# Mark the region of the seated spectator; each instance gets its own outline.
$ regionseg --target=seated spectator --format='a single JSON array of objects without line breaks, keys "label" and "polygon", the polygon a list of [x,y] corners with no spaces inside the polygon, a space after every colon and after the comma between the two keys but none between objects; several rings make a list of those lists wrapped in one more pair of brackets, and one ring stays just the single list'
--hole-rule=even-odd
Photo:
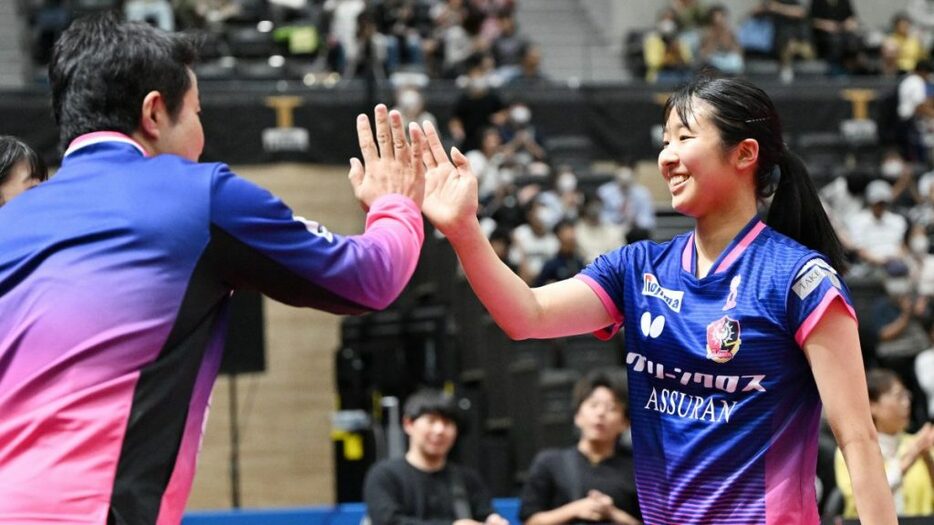
[{"label": "seated spectator", "polygon": [[500,227],[495,227],[489,237],[490,244],[494,252],[501,261],[515,273],[520,273],[518,268],[509,258],[509,254],[511,249],[512,237],[510,230]]},{"label": "seated spectator", "polygon": [[642,239],[650,237],[650,233],[655,229],[655,210],[653,198],[648,188],[638,182],[632,166],[628,164],[623,164],[616,171],[614,181],[605,183],[598,188],[597,194],[603,202],[604,208],[603,216],[605,221],[622,226],[626,232],[627,237],[632,242],[632,237]]},{"label": "seated spectator", "polygon": [[554,525],[585,522],[596,522],[635,525],[640,523],[641,514],[636,494],[631,452],[620,447],[620,437],[629,427],[626,389],[623,375],[614,370],[593,370],[575,384],[573,395],[576,408],[574,423],[580,432],[580,438],[575,446],[563,449],[541,451],[532,462],[527,481],[521,492],[519,516],[525,525]]},{"label": "seated spectator", "polygon": [[854,216],[850,224],[850,238],[856,250],[859,261],[875,268],[880,268],[887,263],[900,257],[902,244],[907,228],[907,221],[903,217],[888,210],[893,198],[891,186],[883,180],[874,180],[865,189],[865,200],[868,207]]},{"label": "seated spectator", "polygon": [[488,203],[500,186],[507,183],[502,178],[502,166],[507,156],[503,153],[502,142],[499,130],[493,126],[485,128],[482,132],[481,147],[467,152],[465,155],[478,179],[478,196],[481,203]]},{"label": "seated spectator", "polygon": [[887,265],[887,273],[884,282],[886,296],[877,299],[872,307],[871,328],[875,334],[876,344],[872,357],[883,366],[895,369],[905,375],[910,376],[915,356],[930,346],[928,334],[919,315],[919,302],[914,292],[907,265],[899,260],[894,260]]},{"label": "seated spectator", "polygon": [[851,4],[850,0],[812,0],[809,13],[812,25],[814,39],[818,56],[828,61],[831,67],[831,73],[836,74],[856,72],[858,68],[859,54],[861,50],[860,40],[858,35],[859,23],[856,13]]},{"label": "seated spectator", "polygon": [[0,207],[18,195],[48,179],[48,171],[44,162],[28,145],[13,136],[0,136]]},{"label": "seated spectator", "polygon": [[911,163],[907,163],[896,148],[888,148],[883,151],[880,167],[880,173],[885,180],[892,184],[892,200],[893,208],[900,212],[905,212],[922,201],[915,179],[914,169]]},{"label": "seated spectator", "polygon": [[702,63],[712,67],[723,73],[731,75],[737,75],[742,73],[744,65],[743,58],[743,51],[738,41],[735,33],[729,21],[729,12],[725,6],[719,4],[710,8],[708,12],[709,18],[704,30],[700,48],[699,58]]},{"label": "seated spectator", "polygon": [[702,28],[706,23],[708,19],[708,9],[703,0],[672,0],[670,6],[674,11],[679,31],[679,37],[690,47],[692,54],[696,54],[700,47],[700,43]]},{"label": "seated spectator", "polygon": [[429,525],[442,523],[460,525],[508,525],[507,521],[493,512],[491,497],[477,473],[469,468],[448,462],[448,455],[458,435],[458,415],[454,400],[438,391],[422,390],[410,396],[404,405],[403,428],[409,439],[409,446],[404,458],[383,460],[372,467],[366,475],[363,492],[368,515],[373,525]]},{"label": "seated spectator", "polygon": [[396,64],[400,66],[421,66],[424,62],[421,37],[417,28],[416,9],[413,0],[382,0],[374,5],[376,23],[378,31],[387,37],[387,44]]},{"label": "seated spectator", "polygon": [[529,43],[524,49],[520,62],[518,75],[509,80],[510,85],[522,87],[550,85],[551,81],[541,70],[541,61],[542,57],[540,47],[535,44]]},{"label": "seated spectator", "polygon": [[461,151],[470,151],[480,147],[481,134],[482,130],[490,126],[497,126],[505,121],[506,106],[496,91],[491,86],[489,77],[492,60],[488,55],[480,54],[474,54],[468,60],[466,84],[455,104],[452,115],[448,123],[449,132]]},{"label": "seated spectator", "polygon": [[646,66],[646,81],[652,83],[658,82],[667,83],[678,83],[686,80],[691,73],[693,56],[691,47],[687,41],[680,36],[676,13],[673,8],[665,8],[659,12],[658,18],[655,29],[646,34],[643,41],[643,56]]},{"label": "seated spectator", "polygon": [[519,267],[519,274],[527,283],[532,284],[543,268],[545,263],[557,254],[560,246],[558,239],[546,225],[547,218],[547,209],[537,200],[533,199],[527,211],[526,218],[526,223],[516,227],[513,233],[512,253],[510,257],[511,261]]},{"label": "seated spectator", "polygon": [[172,6],[168,0],[128,0],[124,5],[124,13],[127,20],[146,22],[165,31],[170,32],[175,30],[175,19]]},{"label": "seated spectator", "polygon": [[538,127],[532,123],[532,111],[525,102],[515,102],[508,108],[507,117],[499,127],[502,141],[504,145],[503,150],[507,157],[512,157],[519,166],[527,166],[532,163],[545,161],[547,154],[543,146],[545,138]]},{"label": "seated spectator", "polygon": [[921,39],[923,49],[930,50],[934,42],[934,3],[927,0],[908,0],[906,8],[906,12],[917,28]]},{"label": "seated spectator", "polygon": [[934,348],[930,348],[917,356],[915,362],[915,375],[918,381],[920,389],[925,395],[926,399],[927,419],[934,422]]},{"label": "seated spectator", "polygon": [[575,225],[573,221],[563,220],[554,227],[554,232],[559,242],[559,249],[556,255],[545,263],[541,271],[533,283],[536,287],[574,277],[584,268],[585,264],[579,255],[577,248]]},{"label": "seated spectator", "polygon": [[927,59],[922,59],[917,62],[913,71],[902,78],[898,83],[896,98],[896,117],[894,121],[894,138],[904,159],[910,162],[925,165],[929,160],[928,150],[929,146],[924,142],[924,122],[934,118],[934,109],[928,96],[927,88],[931,75],[934,70],[934,63]]},{"label": "seated spectator", "polygon": [[891,31],[886,37],[882,46],[882,67],[883,73],[893,76],[897,74],[909,73],[914,71],[919,60],[926,58],[927,54],[919,36],[914,32],[911,20],[905,12],[898,12],[893,17]]},{"label": "seated spectator", "polygon": [[371,12],[364,10],[358,15],[355,39],[350,47],[345,48],[345,55],[344,76],[350,78],[386,79],[396,66],[395,57],[390,54],[389,39],[378,31],[376,23]]},{"label": "seated spectator", "polygon": [[579,251],[586,265],[594,261],[598,256],[620,247],[624,242],[626,233],[623,227],[603,220],[602,216],[603,210],[603,203],[598,195],[588,195],[585,199],[581,218],[576,224],[576,237]]},{"label": "seated spectator", "polygon": [[794,77],[792,66],[794,59],[799,58],[806,60],[811,60],[816,56],[811,41],[811,36],[807,21],[807,12],[799,0],[763,0],[761,6],[757,11],[758,14],[764,14],[772,19],[775,31],[774,35],[773,52],[779,59],[781,66],[780,76],[784,82],[791,82]]},{"label": "seated spectator", "polygon": [[437,127],[437,121],[434,115],[425,109],[424,99],[418,88],[413,86],[404,86],[396,91],[396,108],[402,115],[406,133],[408,133],[408,127],[410,123],[414,122],[420,125],[427,120]]},{"label": "seated spectator", "polygon": [[507,82],[518,76],[520,69],[519,67],[525,50],[529,45],[528,40],[518,33],[517,24],[514,13],[508,10],[500,13],[497,18],[500,27],[499,34],[491,44],[491,52],[494,59],[497,75],[502,82]]},{"label": "seated spectator", "polygon": [[[887,369],[873,369],[868,372],[867,379],[871,412],[876,427],[890,489],[894,497],[896,513],[900,516],[934,516],[934,457],[931,450],[934,445],[934,425],[927,423],[914,436],[905,433],[909,423],[911,395],[897,375]],[[835,459],[836,467],[836,481],[845,499],[844,517],[849,518],[857,517],[852,485],[842,453],[838,448]]]},{"label": "seated spectator", "polygon": [[539,193],[537,197],[548,210],[549,219],[545,223],[554,228],[560,220],[576,220],[579,215],[580,208],[583,203],[583,194],[577,189],[578,181],[577,176],[570,165],[562,165],[556,170],[552,179],[551,187]]}]

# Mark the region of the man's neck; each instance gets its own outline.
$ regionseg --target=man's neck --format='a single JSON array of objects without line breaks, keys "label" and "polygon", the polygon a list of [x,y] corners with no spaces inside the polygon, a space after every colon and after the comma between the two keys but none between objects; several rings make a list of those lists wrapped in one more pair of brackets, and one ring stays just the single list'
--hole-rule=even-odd
[{"label": "man's neck", "polygon": [[578,444],[577,449],[589,460],[591,464],[596,464],[612,456],[615,451],[615,441],[603,442],[581,439]]},{"label": "man's neck", "polygon": [[411,465],[417,469],[426,472],[436,472],[442,470],[446,464],[446,456],[442,456],[438,458],[434,458],[428,457],[413,450],[409,450],[405,456],[405,460]]}]

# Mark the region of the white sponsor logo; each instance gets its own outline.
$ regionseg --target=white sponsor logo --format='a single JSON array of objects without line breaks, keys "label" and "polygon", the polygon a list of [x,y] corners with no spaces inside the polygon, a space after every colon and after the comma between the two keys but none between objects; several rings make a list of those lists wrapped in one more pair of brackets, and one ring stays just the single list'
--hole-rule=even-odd
[{"label": "white sponsor logo", "polygon": [[657,390],[653,387],[648,399],[643,408],[670,415],[676,415],[681,418],[705,421],[713,423],[718,422],[728,423],[737,402],[701,396],[686,394],[677,390],[671,390],[664,388]]},{"label": "white sponsor logo", "polygon": [[330,243],[334,242],[333,233],[328,230],[325,226],[315,221],[308,220],[300,216],[293,216],[295,221],[302,222],[308,231],[313,234],[326,240]]},{"label": "white sponsor logo", "polygon": [[803,300],[819,287],[824,278],[828,278],[834,287],[840,288],[840,282],[835,270],[828,264],[822,260],[818,259],[814,259],[805,264],[797,276],[792,289],[799,298]]},{"label": "white sponsor logo", "polygon": [[652,274],[644,273],[642,295],[650,296],[660,299],[673,311],[680,313],[684,292],[667,289],[661,286],[657,278]]},{"label": "white sponsor logo", "polygon": [[641,329],[644,336],[653,338],[657,338],[662,332],[664,328],[666,320],[664,316],[660,315],[653,319],[651,312],[645,312],[641,318]]}]

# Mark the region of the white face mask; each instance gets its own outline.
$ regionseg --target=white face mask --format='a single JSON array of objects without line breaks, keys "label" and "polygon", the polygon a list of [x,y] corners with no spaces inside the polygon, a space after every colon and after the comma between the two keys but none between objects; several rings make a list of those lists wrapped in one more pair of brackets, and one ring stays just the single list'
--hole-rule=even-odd
[{"label": "white face mask", "polygon": [[406,90],[400,94],[398,102],[400,110],[407,113],[417,111],[421,106],[422,101],[419,93],[413,90]]},{"label": "white face mask", "polygon": [[677,29],[677,26],[674,20],[668,19],[664,19],[658,22],[658,31],[663,35],[670,35],[675,33]]},{"label": "white face mask", "polygon": [[527,124],[530,120],[531,116],[531,112],[528,107],[524,106],[517,106],[512,108],[510,112],[510,117],[512,121],[516,124],[521,125]]},{"label": "white face mask", "polygon": [[927,237],[922,235],[916,235],[910,238],[909,244],[910,248],[914,254],[919,255],[927,255],[929,248],[929,241]]},{"label": "white face mask", "polygon": [[575,175],[571,173],[564,173],[559,176],[556,182],[556,187],[560,193],[566,193],[575,191],[577,186],[577,179]]},{"label": "white face mask", "polygon": [[894,179],[898,178],[901,174],[903,169],[903,163],[899,160],[894,159],[884,161],[881,167],[881,171],[883,176],[890,179]]}]

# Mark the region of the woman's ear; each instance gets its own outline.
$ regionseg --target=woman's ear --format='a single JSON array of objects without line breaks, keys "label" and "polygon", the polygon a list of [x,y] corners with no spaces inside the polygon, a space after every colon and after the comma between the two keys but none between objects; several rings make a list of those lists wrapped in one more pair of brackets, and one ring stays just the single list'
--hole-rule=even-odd
[{"label": "woman's ear", "polygon": [[738,144],[735,149],[735,161],[736,165],[739,170],[746,170],[754,167],[758,161],[759,151],[759,145],[756,139],[745,139]]}]

